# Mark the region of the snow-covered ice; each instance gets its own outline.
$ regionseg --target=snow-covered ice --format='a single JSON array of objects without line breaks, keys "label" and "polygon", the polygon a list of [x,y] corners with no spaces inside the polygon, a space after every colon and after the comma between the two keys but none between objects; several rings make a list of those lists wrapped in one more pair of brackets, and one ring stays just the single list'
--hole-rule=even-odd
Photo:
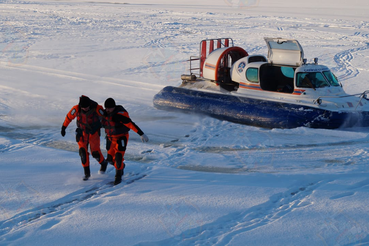
[{"label": "snow-covered ice", "polygon": [[[369,6],[366,0],[338,1],[331,0],[321,1],[226,0],[178,1],[160,0],[38,1],[0,0],[0,216],[0,245],[365,245],[369,245],[368,170],[369,130],[360,128],[331,130],[302,128],[290,129],[265,129],[236,124],[198,115],[159,111],[152,106],[152,98],[163,86],[180,84],[180,75],[188,71],[188,57],[198,55],[199,42],[206,38],[231,37],[237,46],[245,48],[249,54],[267,54],[264,37],[298,38],[308,59],[319,58],[320,63],[329,66],[339,78],[348,93],[358,93],[368,89],[369,64]],[[127,165],[123,183],[114,187],[106,184],[115,178],[112,165],[104,175],[98,175],[99,164],[91,158],[92,179],[82,182],[83,171],[74,137],[74,121],[68,128],[64,139],[59,133],[66,113],[83,93],[101,104],[110,96],[129,111],[131,117],[151,139],[143,144],[137,134],[131,133],[125,158]],[[101,146],[104,151],[103,136]]]}]

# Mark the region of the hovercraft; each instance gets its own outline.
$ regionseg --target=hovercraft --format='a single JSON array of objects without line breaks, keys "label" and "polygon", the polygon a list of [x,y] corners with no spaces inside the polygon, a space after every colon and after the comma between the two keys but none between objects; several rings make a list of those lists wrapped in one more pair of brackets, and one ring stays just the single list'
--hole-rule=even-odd
[{"label": "hovercraft", "polygon": [[[234,46],[232,38],[222,38],[220,39],[208,39],[200,41],[200,57],[190,57],[190,75],[181,75],[182,83],[179,87],[167,86],[154,96],[153,103],[156,108],[167,110],[177,110],[205,114],[220,119],[243,124],[271,128],[292,128],[304,126],[314,128],[325,128],[330,129],[355,126],[364,127],[369,126],[369,102],[367,96],[369,90],[359,94],[349,95],[344,91],[342,85],[328,67],[319,64],[316,57],[313,63],[307,63],[302,47],[297,40],[277,38],[264,38],[268,48],[268,55],[249,55],[243,48]],[[193,68],[193,63],[199,61],[199,68]]]}]

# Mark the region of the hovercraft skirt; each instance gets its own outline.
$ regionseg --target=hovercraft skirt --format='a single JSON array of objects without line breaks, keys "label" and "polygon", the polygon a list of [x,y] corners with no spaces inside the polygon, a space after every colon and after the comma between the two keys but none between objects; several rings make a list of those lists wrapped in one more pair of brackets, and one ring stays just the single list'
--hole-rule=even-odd
[{"label": "hovercraft skirt", "polygon": [[243,124],[263,127],[268,128],[293,128],[303,126],[315,128],[324,128],[331,129],[346,126],[352,122],[357,122],[359,116],[355,114],[344,112],[335,112],[299,105],[280,102],[261,100],[243,97],[239,97],[232,95],[207,92],[177,87],[167,86],[154,96],[153,102],[154,106],[159,109],[170,110],[182,110],[187,112],[191,112],[205,114],[220,119]]}]

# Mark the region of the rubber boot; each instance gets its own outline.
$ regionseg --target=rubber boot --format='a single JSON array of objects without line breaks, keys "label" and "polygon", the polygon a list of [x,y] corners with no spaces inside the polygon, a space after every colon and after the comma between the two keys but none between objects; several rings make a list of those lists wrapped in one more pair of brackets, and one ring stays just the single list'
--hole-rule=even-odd
[{"label": "rubber boot", "polygon": [[85,181],[89,179],[91,175],[90,174],[90,167],[88,166],[86,167],[84,167],[84,172],[85,176],[83,178],[84,182]]},{"label": "rubber boot", "polygon": [[100,162],[101,168],[100,166],[99,174],[104,174],[106,172],[107,166],[108,163],[106,159],[104,159],[104,160],[101,164]]},{"label": "rubber boot", "polygon": [[115,181],[114,180],[114,185],[116,185],[120,183],[121,183],[123,174],[124,174],[123,170],[116,170]]}]

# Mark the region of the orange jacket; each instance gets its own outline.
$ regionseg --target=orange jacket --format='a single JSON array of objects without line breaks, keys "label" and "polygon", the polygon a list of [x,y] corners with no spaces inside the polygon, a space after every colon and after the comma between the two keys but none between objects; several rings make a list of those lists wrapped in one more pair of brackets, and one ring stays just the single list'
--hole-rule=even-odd
[{"label": "orange jacket", "polygon": [[106,134],[109,136],[118,135],[127,133],[131,129],[135,132],[139,134],[140,136],[144,134],[140,128],[131,120],[128,113],[121,105],[117,105],[115,109],[111,114],[105,115],[105,116],[102,121],[103,126],[105,129]]},{"label": "orange jacket", "polygon": [[86,112],[81,109],[79,105],[77,105],[73,106],[66,116],[64,121],[63,126],[67,128],[71,121],[77,117],[77,127],[81,128],[84,131],[89,134],[93,134],[101,128],[101,118],[103,117],[104,111],[102,106],[97,104],[96,102],[91,100],[90,110]]}]

